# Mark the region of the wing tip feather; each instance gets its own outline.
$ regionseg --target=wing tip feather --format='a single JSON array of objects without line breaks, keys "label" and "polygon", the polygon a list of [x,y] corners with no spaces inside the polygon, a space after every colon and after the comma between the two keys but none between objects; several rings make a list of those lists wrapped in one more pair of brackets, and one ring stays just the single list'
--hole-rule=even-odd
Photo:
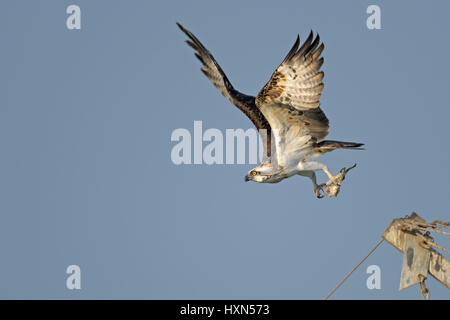
[{"label": "wing tip feather", "polygon": [[300,37],[298,33],[296,40],[294,44],[288,53],[283,61],[284,62],[285,62],[291,59],[296,55],[300,42]]}]

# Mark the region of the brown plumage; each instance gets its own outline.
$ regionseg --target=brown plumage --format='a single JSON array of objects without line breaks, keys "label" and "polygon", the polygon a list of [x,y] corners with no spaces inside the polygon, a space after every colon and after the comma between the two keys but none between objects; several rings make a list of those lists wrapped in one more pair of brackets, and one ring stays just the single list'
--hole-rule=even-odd
[{"label": "brown plumage", "polygon": [[324,153],[332,151],[336,149],[347,149],[364,150],[364,148],[360,148],[365,144],[360,143],[348,142],[337,141],[327,140],[316,144],[314,151],[318,153]]},{"label": "brown plumage", "polygon": [[202,71],[220,92],[243,112],[254,124],[258,130],[265,130],[268,134],[266,140],[264,134],[262,137],[266,151],[265,155],[270,157],[270,162],[265,162],[248,173],[245,180],[268,183],[276,183],[295,174],[307,176],[312,179],[317,196],[321,187],[316,184],[315,170],[323,170],[330,179],[334,179],[325,164],[313,161],[316,156],[339,148],[350,149],[359,149],[364,144],[335,141],[324,141],[329,131],[329,122],[325,114],[320,107],[320,98],[324,85],[322,81],[325,74],[320,70],[324,60],[321,56],[324,46],[318,34],[314,37],[312,31],[301,47],[299,36],[282,62],[271,76],[269,80],[256,97],[246,95],[235,90],[218,64],[211,54],[192,33],[177,22],[178,27],[189,37],[188,44],[196,51],[195,55],[203,64]]},{"label": "brown plumage", "polygon": [[177,25],[190,39],[185,42],[196,51],[195,56],[202,62],[203,66],[201,70],[221,93],[225,97],[248,117],[259,131],[264,133],[261,137],[263,141],[265,157],[270,157],[272,152],[271,151],[271,127],[264,116],[255,104],[255,97],[247,95],[235,90],[223,71],[212,55],[192,33],[180,24],[178,22]]}]

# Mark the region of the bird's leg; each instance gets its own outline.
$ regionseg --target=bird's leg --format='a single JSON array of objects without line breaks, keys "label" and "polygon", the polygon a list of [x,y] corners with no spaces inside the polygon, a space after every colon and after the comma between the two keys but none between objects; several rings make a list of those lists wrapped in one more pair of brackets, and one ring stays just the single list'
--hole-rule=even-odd
[{"label": "bird's leg", "polygon": [[310,162],[302,161],[298,163],[298,169],[302,171],[316,171],[321,170],[325,172],[325,173],[328,177],[330,181],[334,180],[334,178],[333,176],[326,165],[322,163],[314,161],[308,161]]},{"label": "bird's leg", "polygon": [[323,189],[321,188],[325,185],[319,185],[317,184],[316,175],[314,171],[302,171],[297,174],[304,176],[309,177],[312,181],[314,187],[314,191],[317,198],[323,198],[323,195],[319,192]]}]

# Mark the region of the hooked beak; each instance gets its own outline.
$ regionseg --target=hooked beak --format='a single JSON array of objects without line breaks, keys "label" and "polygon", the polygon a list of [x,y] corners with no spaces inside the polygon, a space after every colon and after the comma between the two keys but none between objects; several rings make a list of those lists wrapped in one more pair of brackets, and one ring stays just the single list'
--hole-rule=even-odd
[{"label": "hooked beak", "polygon": [[247,182],[251,180],[249,176],[247,174],[245,177],[245,182]]}]

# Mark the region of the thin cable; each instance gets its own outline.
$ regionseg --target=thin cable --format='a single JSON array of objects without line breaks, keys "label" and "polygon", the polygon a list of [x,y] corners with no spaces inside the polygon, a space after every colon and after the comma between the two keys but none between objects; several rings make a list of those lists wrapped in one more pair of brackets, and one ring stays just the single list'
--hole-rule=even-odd
[{"label": "thin cable", "polygon": [[348,273],[346,277],[325,297],[325,300],[329,300],[327,299],[336,291],[359,266],[371,255],[384,240],[385,239],[381,239],[375,246],[375,247],[371,249],[369,253],[356,265],[350,273]]}]

